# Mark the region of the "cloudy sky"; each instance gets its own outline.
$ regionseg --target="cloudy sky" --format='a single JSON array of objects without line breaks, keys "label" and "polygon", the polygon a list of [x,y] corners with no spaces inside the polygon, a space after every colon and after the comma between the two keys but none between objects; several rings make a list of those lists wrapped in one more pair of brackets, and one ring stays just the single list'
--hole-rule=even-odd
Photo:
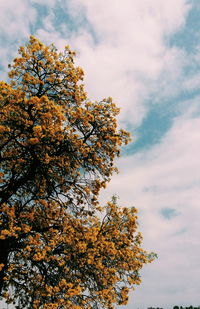
[{"label": "cloudy sky", "polygon": [[54,42],[60,50],[68,43],[77,53],[76,63],[85,70],[85,86],[89,97],[95,101],[111,95],[121,109],[119,120],[120,126],[129,130],[133,136],[133,142],[124,149],[121,158],[117,163],[121,174],[114,176],[106,191],[102,193],[102,200],[109,199],[112,194],[117,194],[121,205],[133,205],[139,209],[139,227],[144,235],[144,248],[157,252],[158,258],[154,263],[146,266],[142,272],[142,284],[131,295],[129,304],[125,308],[129,309],[146,308],[152,306],[170,308],[174,305],[200,305],[200,225],[199,221],[200,215],[200,0],[193,0],[83,0],[0,0],[0,61],[1,79],[6,79],[7,65],[16,54],[19,45],[24,45],[31,33],[47,44]]}]

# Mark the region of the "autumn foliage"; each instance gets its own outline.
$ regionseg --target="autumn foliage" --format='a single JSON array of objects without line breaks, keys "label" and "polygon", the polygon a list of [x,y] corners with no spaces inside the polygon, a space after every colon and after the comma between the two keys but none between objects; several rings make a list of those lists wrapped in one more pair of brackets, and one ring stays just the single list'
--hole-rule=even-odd
[{"label": "autumn foliage", "polygon": [[54,45],[45,46],[34,37],[30,37],[29,44],[19,49],[19,57],[14,60],[9,73],[10,83],[0,82],[0,174],[1,178],[0,187],[0,295],[18,308],[52,309],[113,308],[114,304],[127,304],[129,289],[140,282],[139,270],[147,263],[155,258],[141,248],[141,235],[137,231],[137,212],[135,208],[119,208],[114,198],[103,207],[98,203],[98,194],[100,189],[105,186],[116,169],[113,163],[115,157],[119,156],[121,144],[129,142],[129,135],[126,131],[117,129],[116,117],[119,112],[111,98],[94,103],[89,100],[81,83],[83,72],[79,67],[75,67],[73,62],[74,54],[67,46],[62,54],[57,51]]}]

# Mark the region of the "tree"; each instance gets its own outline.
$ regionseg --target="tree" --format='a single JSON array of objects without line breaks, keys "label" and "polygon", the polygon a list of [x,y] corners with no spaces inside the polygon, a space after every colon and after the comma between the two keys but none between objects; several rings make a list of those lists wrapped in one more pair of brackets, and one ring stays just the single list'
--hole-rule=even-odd
[{"label": "tree", "polygon": [[120,112],[110,98],[94,103],[88,100],[81,81],[83,77],[83,71],[74,65],[74,54],[67,46],[63,53],[58,53],[54,45],[45,46],[38,40],[31,36],[28,45],[19,49],[20,56],[14,60],[9,73],[10,83],[0,82],[0,149],[0,173],[1,177],[0,194],[0,294],[9,303],[15,304],[17,308],[42,308],[46,309],[65,308],[113,308],[114,303],[127,304],[129,288],[140,283],[139,271],[145,263],[151,262],[155,257],[141,248],[141,234],[137,232],[137,217],[135,208],[119,208],[114,198],[105,207],[101,207],[98,201],[99,188],[105,187],[115,169],[113,162],[115,157],[119,156],[121,144],[128,143],[130,137],[126,131],[117,129],[116,115]]}]

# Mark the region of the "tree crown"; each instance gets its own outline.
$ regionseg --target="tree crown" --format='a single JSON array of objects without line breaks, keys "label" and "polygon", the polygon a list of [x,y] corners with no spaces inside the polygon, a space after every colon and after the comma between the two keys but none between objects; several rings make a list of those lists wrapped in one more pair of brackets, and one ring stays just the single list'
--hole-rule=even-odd
[{"label": "tree crown", "polygon": [[[83,70],[73,64],[74,54],[67,46],[62,54],[57,51],[54,45],[46,46],[34,37],[30,37],[29,43],[19,49],[20,56],[14,60],[9,73],[10,83],[0,82],[0,173],[1,177],[0,194],[0,243],[2,250],[0,261],[0,293],[9,302],[16,302],[18,308],[75,308],[113,308],[113,303],[126,304],[129,287],[140,283],[139,270],[144,264],[153,260],[154,256],[141,249],[141,234],[136,233],[137,227],[136,209],[119,208],[114,199],[103,208],[99,206],[98,197],[99,190],[106,185],[115,170],[114,160],[120,153],[121,144],[129,142],[130,136],[126,131],[117,129],[116,117],[119,110],[110,98],[94,103],[88,99],[81,82],[83,78]],[[105,215],[99,215],[98,211],[103,211]]]}]

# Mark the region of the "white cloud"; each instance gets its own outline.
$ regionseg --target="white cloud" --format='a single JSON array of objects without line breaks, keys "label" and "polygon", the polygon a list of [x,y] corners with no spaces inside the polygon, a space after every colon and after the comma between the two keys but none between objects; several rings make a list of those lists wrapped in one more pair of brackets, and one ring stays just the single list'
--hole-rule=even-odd
[{"label": "white cloud", "polygon": [[[101,0],[93,1],[75,0],[73,4],[71,11],[76,13],[76,8],[82,6],[82,10],[86,15],[96,36],[98,44],[95,45],[91,35],[83,31],[71,41],[72,45],[79,51],[79,62],[86,72],[86,84],[89,95],[96,99],[110,95],[114,97],[115,101],[123,108],[121,117],[138,124],[142,119],[145,113],[144,100],[154,88],[160,88],[160,73],[165,72],[162,76],[162,91],[167,88],[169,93],[170,91],[166,84],[169,80],[173,79],[170,85],[172,88],[173,83],[182,72],[181,68],[184,63],[184,58],[181,51],[175,48],[170,48],[166,46],[166,36],[176,31],[184,25],[186,14],[189,8],[185,1],[160,1],[156,0],[150,1],[127,0],[123,2],[107,0],[106,5]],[[156,81],[156,85],[152,83]]]},{"label": "white cloud", "polygon": [[[199,189],[200,183],[200,162],[199,158],[200,152],[200,116],[191,117],[190,107],[187,112],[175,119],[172,127],[163,139],[161,144],[142,154],[121,158],[119,161],[120,174],[114,176],[106,191],[102,193],[102,199],[106,200],[114,193],[118,194],[122,205],[133,205],[139,209],[139,214],[140,230],[142,230],[144,238],[144,247],[158,253],[159,259],[149,266],[143,271],[144,285],[137,289],[133,296],[127,309],[131,307],[135,302],[135,307],[145,308],[149,306],[162,306],[166,309],[166,303],[168,306],[181,305],[199,305],[199,260],[200,254],[199,241],[200,227],[199,223],[200,211],[200,193]],[[166,207],[175,209],[178,215],[169,220],[161,214],[161,210]]]},{"label": "white cloud", "polygon": [[22,0],[8,0],[6,1],[1,1],[0,6],[0,13],[1,23],[0,32],[8,39],[12,38],[13,39],[18,40],[22,37],[29,35],[29,25],[35,21],[36,13],[34,9],[27,4],[29,3]]},{"label": "white cloud", "polygon": [[[10,62],[11,58],[17,54],[17,50],[22,41],[26,36],[26,40],[30,34],[30,28],[31,24],[35,22],[36,18],[36,12],[34,8],[30,6],[27,1],[19,0],[9,0],[5,1],[0,1],[0,16],[1,24],[0,29],[1,47],[0,52],[1,62],[1,66],[6,70],[8,62]],[[4,74],[2,77],[4,78]]]},{"label": "white cloud", "polygon": [[[67,44],[71,44],[72,48],[78,51],[77,63],[85,69],[85,82],[89,97],[99,100],[104,97],[111,96],[122,109],[120,118],[130,121],[134,124],[139,125],[149,108],[143,103],[151,92],[155,92],[159,96],[160,92],[168,94],[174,89],[178,89],[176,82],[182,73],[182,67],[184,63],[184,56],[180,50],[166,46],[166,36],[170,35],[183,26],[189,7],[185,0],[169,1],[149,0],[141,1],[137,0],[115,1],[110,0],[105,3],[99,0],[95,1],[74,0],[74,1],[62,1],[62,9],[66,14],[66,25],[62,22],[62,29],[67,29],[61,33],[55,29],[55,18],[54,9],[55,5],[61,5],[55,0],[48,1],[44,0],[33,0],[25,2],[21,0],[9,0],[1,4],[0,16],[2,21],[1,29],[13,45],[13,38],[17,38],[21,45],[22,39],[27,39],[30,33],[30,23],[36,22],[36,10],[32,7],[35,3],[46,5],[47,9],[47,16],[42,18],[42,26],[35,35],[48,44],[52,42],[61,49]],[[70,33],[67,27],[68,12],[74,19],[74,26],[79,25],[78,32]],[[11,53],[7,44],[1,53],[6,68],[6,55]],[[88,22],[83,28],[84,18],[87,18]]]}]

